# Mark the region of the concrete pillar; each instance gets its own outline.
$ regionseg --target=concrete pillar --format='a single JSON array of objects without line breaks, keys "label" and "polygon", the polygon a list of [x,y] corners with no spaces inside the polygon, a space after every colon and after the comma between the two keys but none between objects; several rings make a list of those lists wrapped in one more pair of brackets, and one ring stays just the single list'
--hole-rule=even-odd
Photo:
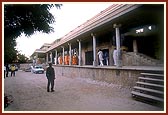
[{"label": "concrete pillar", "polygon": [[79,51],[78,62],[79,62],[78,65],[81,66],[81,40],[77,39],[79,40],[77,40],[79,44]]},{"label": "concrete pillar", "polygon": [[133,40],[133,52],[138,53],[137,40]]},{"label": "concrete pillar", "polygon": [[64,46],[60,46],[62,47],[62,57],[63,61],[62,64],[63,66],[65,61],[64,60],[65,55],[64,57]]},{"label": "concrete pillar", "polygon": [[55,60],[55,65],[57,65],[57,61],[58,57],[57,52],[57,48],[55,51],[55,55],[54,62]]},{"label": "concrete pillar", "polygon": [[73,64],[72,63],[72,56],[71,49],[72,51],[71,47],[71,43],[68,43],[69,47],[69,65]]},{"label": "concrete pillar", "polygon": [[92,32],[91,37],[92,35],[93,45],[93,66],[96,66],[96,38],[94,34]]},{"label": "concrete pillar", "polygon": [[46,53],[46,62],[48,65],[48,59],[49,61],[48,57],[48,53]]},{"label": "concrete pillar", "polygon": [[113,27],[115,28],[116,34],[116,44],[117,54],[117,58],[116,63],[117,61],[116,65],[117,67],[121,67],[122,65],[122,58],[121,54],[120,41],[120,34],[119,27],[121,27],[121,24],[116,25],[118,24],[114,24]]}]

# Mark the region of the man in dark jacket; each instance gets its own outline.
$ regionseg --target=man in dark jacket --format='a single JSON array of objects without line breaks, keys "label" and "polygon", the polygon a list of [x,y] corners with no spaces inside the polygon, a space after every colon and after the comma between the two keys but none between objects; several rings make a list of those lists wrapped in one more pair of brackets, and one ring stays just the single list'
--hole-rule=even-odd
[{"label": "man in dark jacket", "polygon": [[47,88],[47,92],[49,92],[50,90],[49,91],[50,87],[50,83],[51,84],[51,92],[54,92],[54,88],[53,90],[54,86],[55,74],[54,68],[52,67],[52,63],[49,63],[49,66],[46,71],[46,76],[48,80]]},{"label": "man in dark jacket", "polygon": [[6,64],[6,77],[8,77],[9,70],[9,66],[10,65]]}]

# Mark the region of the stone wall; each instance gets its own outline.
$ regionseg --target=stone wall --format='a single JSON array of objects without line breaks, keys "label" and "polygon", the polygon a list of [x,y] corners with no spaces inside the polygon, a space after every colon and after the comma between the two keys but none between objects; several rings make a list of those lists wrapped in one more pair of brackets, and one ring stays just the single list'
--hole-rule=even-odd
[{"label": "stone wall", "polygon": [[25,64],[20,64],[20,68],[18,69],[23,70],[24,70],[32,66],[32,63],[23,63]]},{"label": "stone wall", "polygon": [[124,86],[132,88],[135,84],[136,83],[139,76],[142,71],[140,70],[125,69],[121,69],[105,67],[100,68],[98,67],[88,67],[84,66],[80,67],[72,66],[54,66],[55,70],[56,76],[62,76],[74,78],[80,77],[81,78],[88,78],[99,81],[103,81],[108,83],[112,83],[112,84]]}]

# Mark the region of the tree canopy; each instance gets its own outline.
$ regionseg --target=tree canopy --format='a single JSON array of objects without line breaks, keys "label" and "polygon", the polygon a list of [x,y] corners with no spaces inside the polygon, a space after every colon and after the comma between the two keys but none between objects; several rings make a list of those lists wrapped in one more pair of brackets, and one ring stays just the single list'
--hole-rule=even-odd
[{"label": "tree canopy", "polygon": [[17,55],[17,50],[15,49],[16,43],[16,38],[20,36],[23,32],[26,36],[29,36],[33,34],[37,31],[45,33],[49,33],[54,31],[53,27],[50,25],[55,22],[54,16],[50,13],[50,9],[53,7],[61,8],[61,4],[5,4],[4,7],[4,50],[4,56],[5,62],[11,61],[16,59]]}]

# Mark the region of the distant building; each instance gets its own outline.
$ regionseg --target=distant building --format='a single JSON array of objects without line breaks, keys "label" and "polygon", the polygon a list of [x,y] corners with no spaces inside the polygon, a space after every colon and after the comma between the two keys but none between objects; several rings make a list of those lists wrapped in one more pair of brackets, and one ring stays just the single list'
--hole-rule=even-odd
[{"label": "distant building", "polygon": [[34,64],[38,64],[45,63],[47,61],[45,57],[46,56],[45,52],[46,54],[47,49],[51,47],[52,44],[48,44],[46,43],[42,45],[40,49],[36,49],[32,55],[29,57],[31,57],[31,61],[32,59]]}]

